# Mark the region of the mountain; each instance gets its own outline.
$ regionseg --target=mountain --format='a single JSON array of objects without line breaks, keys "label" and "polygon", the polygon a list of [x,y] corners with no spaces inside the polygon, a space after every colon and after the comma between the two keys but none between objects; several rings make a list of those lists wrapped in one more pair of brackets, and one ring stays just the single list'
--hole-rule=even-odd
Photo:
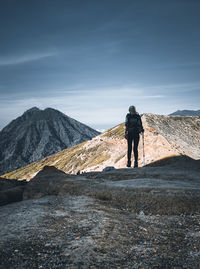
[{"label": "mountain", "polygon": [[[113,166],[116,168],[122,168],[126,167],[126,161],[127,143],[124,137],[124,123],[122,123],[93,138],[92,140],[84,142],[47,157],[40,161],[31,164],[25,167],[4,175],[8,178],[19,179],[31,179],[46,165],[55,167],[67,173],[71,173],[75,174],[79,171],[84,172],[99,171],[108,166]],[[143,147],[142,138],[141,136],[139,147],[139,167],[165,158],[183,155],[186,155],[194,159],[200,159],[200,117],[165,116],[150,114],[143,114],[142,120],[145,131],[144,136],[144,141],[145,161],[143,158]]]},{"label": "mountain", "polygon": [[173,116],[178,116],[176,115],[183,116],[200,116],[200,110],[195,110],[197,111],[193,110],[177,110],[177,111],[170,114],[168,115]]},{"label": "mountain", "polygon": [[17,169],[35,161],[42,159],[47,156],[90,139],[98,135],[99,132],[83,124],[52,108],[46,108],[45,110],[41,110],[36,107],[33,107],[25,112],[24,114],[13,121],[0,131],[0,174]]}]

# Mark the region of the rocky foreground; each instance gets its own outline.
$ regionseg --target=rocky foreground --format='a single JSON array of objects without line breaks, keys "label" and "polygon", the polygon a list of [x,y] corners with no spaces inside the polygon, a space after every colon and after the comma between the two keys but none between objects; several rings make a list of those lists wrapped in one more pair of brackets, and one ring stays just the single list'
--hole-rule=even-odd
[{"label": "rocky foreground", "polygon": [[199,268],[200,245],[200,163],[187,157],[179,157],[155,163],[149,166],[136,169],[116,169],[105,172],[94,172],[77,175],[68,175],[53,167],[46,167],[38,173],[36,177],[23,186],[22,201],[0,206],[0,268],[195,268]]}]

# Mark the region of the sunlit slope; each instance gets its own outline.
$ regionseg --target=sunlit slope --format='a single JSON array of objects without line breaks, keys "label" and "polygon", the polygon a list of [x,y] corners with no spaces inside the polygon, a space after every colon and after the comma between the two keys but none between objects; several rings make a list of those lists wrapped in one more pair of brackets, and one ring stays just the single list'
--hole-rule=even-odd
[{"label": "sunlit slope", "polygon": [[[100,171],[107,166],[113,166],[116,168],[121,168],[126,166],[126,160],[127,143],[124,137],[124,122],[108,130],[104,133],[95,137],[91,140],[82,143],[45,158],[41,161],[35,162],[25,167],[4,175],[9,178],[25,179],[30,179],[46,165],[52,165],[68,173],[74,173],[88,171]],[[142,119],[145,131],[144,140],[145,159],[143,159],[143,148],[142,137],[140,138],[139,151],[139,166],[150,163],[157,160],[171,156],[178,155],[186,155],[196,159],[200,159],[200,117],[170,116],[163,116],[151,114],[143,114]]]}]

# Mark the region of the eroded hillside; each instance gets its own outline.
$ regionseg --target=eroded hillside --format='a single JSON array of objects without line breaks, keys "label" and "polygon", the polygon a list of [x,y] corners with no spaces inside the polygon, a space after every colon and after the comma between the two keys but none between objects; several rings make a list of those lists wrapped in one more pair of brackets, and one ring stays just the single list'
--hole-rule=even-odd
[{"label": "eroded hillside", "polygon": [[99,132],[73,119],[57,110],[51,108],[47,108],[43,110],[38,109],[37,106],[25,111],[23,115],[14,120],[0,131],[0,175],[25,166],[35,161],[37,161],[60,151],[88,140],[100,134]]}]

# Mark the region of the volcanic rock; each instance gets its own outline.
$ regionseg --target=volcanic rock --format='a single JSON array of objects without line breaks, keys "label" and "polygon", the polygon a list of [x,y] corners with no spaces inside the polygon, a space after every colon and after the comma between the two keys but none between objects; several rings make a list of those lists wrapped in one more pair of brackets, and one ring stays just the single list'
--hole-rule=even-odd
[{"label": "volcanic rock", "polygon": [[[181,156],[176,158],[176,163],[180,165],[179,167],[175,166],[170,166],[170,159],[167,164],[161,166],[162,163],[154,163],[154,166],[149,166],[136,169],[113,169],[106,172],[97,172],[85,173],[78,176],[66,174],[54,167],[45,167],[26,185],[22,199],[33,199],[49,195],[63,195],[67,194],[74,195],[85,195],[95,197],[104,200],[108,200],[115,205],[128,207],[135,212],[144,211],[146,215],[151,213],[168,214],[178,214],[192,212],[198,212],[200,208],[200,201],[199,197],[200,193],[200,173],[199,164],[196,160],[188,159],[188,157]],[[184,167],[186,159],[190,164]]]},{"label": "volcanic rock", "polygon": [[0,206],[3,205],[14,202],[22,201],[23,199],[23,193],[25,186],[27,182],[24,180],[18,181],[20,180],[12,180],[1,178],[0,179]]}]

